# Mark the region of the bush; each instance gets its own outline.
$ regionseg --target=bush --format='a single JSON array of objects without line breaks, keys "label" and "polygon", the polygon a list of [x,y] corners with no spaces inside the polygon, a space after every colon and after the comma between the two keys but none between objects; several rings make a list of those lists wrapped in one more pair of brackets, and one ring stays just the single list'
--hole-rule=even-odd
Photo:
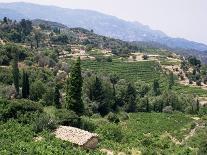
[{"label": "bush", "polygon": [[12,70],[7,68],[1,68],[0,71],[0,82],[5,84],[12,85],[13,83],[13,79]]},{"label": "bush", "polygon": [[129,115],[125,112],[120,112],[119,115],[119,119],[122,121],[128,120],[129,119]]},{"label": "bush", "polygon": [[107,117],[108,121],[114,123],[119,123],[120,121],[117,115],[111,112],[107,115]]},{"label": "bush", "polygon": [[173,110],[172,106],[167,106],[163,108],[162,112],[167,113],[172,113],[173,111]]},{"label": "bush", "polygon": [[30,94],[30,98],[35,101],[39,101],[37,100],[42,99],[43,94],[44,96],[45,91],[45,87],[44,83],[38,80],[39,81],[35,81],[31,86]]},{"label": "bush", "polygon": [[67,110],[68,109],[58,109],[55,114],[56,120],[57,118],[57,123],[61,125],[69,126],[73,126],[78,127],[80,124],[80,119],[75,113],[75,112]]},{"label": "bush", "polygon": [[37,117],[33,125],[33,131],[37,132],[35,133],[42,132],[44,130],[54,130],[57,126],[54,120],[49,117],[48,115],[43,113],[44,114],[39,115],[39,117]]},{"label": "bush", "polygon": [[23,115],[27,114],[27,113],[29,114],[37,112],[41,112],[40,113],[43,111],[43,107],[39,104],[28,100],[16,100],[12,101],[0,100],[0,119],[5,121],[12,118],[17,119]]},{"label": "bush", "polygon": [[198,116],[202,116],[207,115],[207,107],[201,107],[199,110],[198,114],[200,115]]},{"label": "bush", "polygon": [[98,134],[100,134],[105,140],[109,140],[117,142],[121,142],[124,136],[119,126],[115,124],[109,124],[102,126],[96,130]]},{"label": "bush", "polygon": [[201,80],[197,80],[196,83],[197,86],[201,86],[201,82],[203,82]]},{"label": "bush", "polygon": [[32,66],[33,64],[34,63],[30,60],[24,60],[24,63],[28,66]]},{"label": "bush", "polygon": [[94,132],[96,130],[97,126],[93,121],[86,117],[82,117],[81,119],[80,128],[86,130],[87,131]]},{"label": "bush", "polygon": [[112,57],[107,57],[106,60],[108,62],[112,62]]}]

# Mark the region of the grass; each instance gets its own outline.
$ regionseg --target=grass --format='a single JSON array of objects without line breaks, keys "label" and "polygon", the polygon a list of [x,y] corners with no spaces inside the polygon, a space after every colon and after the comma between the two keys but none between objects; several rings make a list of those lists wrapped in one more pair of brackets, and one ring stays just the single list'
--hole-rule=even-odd
[{"label": "grass", "polygon": [[[181,113],[170,114],[158,113],[135,113],[128,116],[130,116],[129,120],[122,122],[117,125],[109,123],[103,122],[102,123],[97,121],[99,125],[98,129],[96,131],[100,135],[102,140],[101,143],[101,147],[113,150],[126,152],[130,152],[133,150],[141,151],[144,154],[185,154],[185,151],[189,151],[188,148],[195,145],[191,142],[187,145],[182,146],[174,144],[170,138],[166,136],[166,132],[173,136],[177,139],[180,140],[184,138],[186,134],[188,134],[191,125],[194,121],[190,115],[186,115]],[[196,139],[198,144],[205,139],[200,136]],[[120,136],[120,139],[109,138],[115,136]],[[195,150],[191,149],[190,154],[194,154]]]},{"label": "grass", "polygon": [[206,97],[207,95],[207,90],[205,90],[201,88],[197,87],[189,86],[182,85],[177,83],[173,88],[173,90],[177,92],[178,93],[189,94],[193,95],[193,94],[197,95],[201,97]]},{"label": "grass", "polygon": [[[189,140],[186,144],[182,146],[174,144],[168,137],[164,136],[166,132],[170,134],[178,139],[182,139],[189,131],[191,125],[194,121],[190,115],[186,115],[181,113],[168,114],[162,113],[134,113],[129,115],[129,120],[124,120],[118,124],[109,123],[105,118],[97,117],[92,117],[88,119],[92,122],[97,125],[95,132],[99,134],[100,142],[97,149],[88,151],[82,149],[67,142],[55,138],[51,131],[44,131],[40,133],[34,133],[31,125],[22,125],[16,121],[12,120],[5,122],[0,122],[0,154],[38,154],[42,155],[57,154],[66,154],[70,155],[75,154],[79,155],[90,154],[96,155],[101,154],[99,149],[105,148],[117,153],[122,152],[128,153],[141,151],[144,154],[186,154],[186,150],[190,154],[194,154],[200,144],[205,140],[206,129],[204,129],[197,134]],[[43,110],[49,113],[53,113],[54,108],[48,107]],[[45,138],[40,141],[34,141],[34,137],[39,136]],[[194,148],[189,151],[189,147]]]}]

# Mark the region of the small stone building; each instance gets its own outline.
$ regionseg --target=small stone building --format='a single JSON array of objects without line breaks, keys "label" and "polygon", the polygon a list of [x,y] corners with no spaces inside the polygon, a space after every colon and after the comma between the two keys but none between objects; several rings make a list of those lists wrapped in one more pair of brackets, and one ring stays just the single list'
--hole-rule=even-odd
[{"label": "small stone building", "polygon": [[87,131],[72,127],[66,126],[59,126],[61,127],[57,128],[55,132],[56,138],[60,138],[62,140],[68,141],[74,144],[76,144],[84,148],[89,149],[95,149],[98,143],[98,135],[94,133],[91,133]]}]

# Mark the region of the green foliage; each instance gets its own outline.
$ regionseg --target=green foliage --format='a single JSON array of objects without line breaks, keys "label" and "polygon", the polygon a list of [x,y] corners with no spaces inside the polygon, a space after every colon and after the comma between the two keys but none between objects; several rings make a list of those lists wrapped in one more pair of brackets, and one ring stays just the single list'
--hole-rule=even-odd
[{"label": "green foliage", "polygon": [[171,90],[175,82],[174,81],[174,77],[173,72],[170,72],[169,77],[169,89]]},{"label": "green foliage", "polygon": [[107,117],[108,121],[112,123],[119,123],[120,121],[117,115],[111,112],[107,115]]},{"label": "green foliage", "polygon": [[28,73],[24,71],[23,72],[23,76],[22,80],[23,78],[22,85],[22,97],[24,98],[28,98],[29,96],[30,89],[29,80]]},{"label": "green foliage", "polygon": [[13,45],[11,45],[11,52],[15,54],[13,54],[12,71],[13,75],[13,80],[17,95],[19,95],[19,75],[18,60],[19,58],[18,51],[17,47]]},{"label": "green foliage", "polygon": [[159,82],[156,78],[156,80],[154,80],[153,85],[153,89],[152,87],[153,91],[153,93],[156,97],[157,96],[161,94]]},{"label": "green foliage", "polygon": [[100,137],[104,139],[104,141],[109,140],[116,142],[121,142],[124,136],[124,132],[123,134],[122,131],[119,126],[118,126],[115,124],[111,124],[109,125],[110,124],[99,127],[96,131],[102,136]]},{"label": "green foliage", "polygon": [[44,130],[54,130],[56,127],[56,122],[46,114],[43,113],[39,115],[38,116],[35,120],[33,124],[33,130],[35,133],[42,132]]},{"label": "green foliage", "polygon": [[13,81],[13,77],[11,68],[1,68],[0,71],[0,82],[8,85],[12,85]]},{"label": "green foliage", "polygon": [[13,100],[15,101],[0,100],[0,104],[1,108],[0,109],[1,110],[0,115],[1,120],[3,120],[5,121],[9,119],[18,119],[22,117],[23,115],[28,116],[27,114],[32,115],[32,113],[34,113],[39,112],[39,113],[43,111],[42,106],[37,103],[27,100]]},{"label": "green foliage", "polygon": [[132,84],[128,84],[128,85],[124,99],[125,108],[126,112],[135,112],[137,108],[136,101],[136,91],[134,87],[133,88]]},{"label": "green foliage", "polygon": [[[43,155],[58,154],[63,154],[74,155],[72,154],[81,155],[86,154],[93,155],[97,155],[101,154],[99,151],[95,150],[91,150],[87,151],[82,149],[78,147],[74,147],[71,143],[57,139],[54,135],[47,131],[42,132],[37,135],[33,130],[32,126],[19,124],[15,121],[9,121],[5,123],[0,122],[0,143],[1,145],[0,150],[0,154],[4,155],[5,154],[34,154]],[[36,141],[35,138],[39,136],[43,138],[43,139],[39,141]]]},{"label": "green foliage", "polygon": [[61,108],[60,97],[61,97],[57,83],[55,87],[54,98],[54,103],[56,107],[57,108]]},{"label": "green foliage", "polygon": [[80,58],[81,57],[79,57],[73,67],[71,71],[69,79],[67,80],[66,97],[66,108],[70,110],[74,111],[79,115],[83,114],[84,110],[84,105],[82,99],[82,89],[83,81],[81,73]]},{"label": "green foliage", "polygon": [[79,117],[75,114],[75,112],[67,110],[68,109],[58,109],[55,113],[55,117],[57,121],[58,124],[68,126],[74,126],[78,127],[78,126],[80,123]]},{"label": "green foliage", "polygon": [[35,82],[31,84],[30,97],[32,100],[37,101],[41,99],[42,99],[42,97],[44,94],[46,89],[44,84],[42,84],[44,83],[38,80],[36,81]]},{"label": "green foliage", "polygon": [[132,62],[127,62],[116,59],[114,59],[113,62],[99,62],[87,60],[88,61],[82,61],[82,66],[83,70],[88,70],[86,69],[93,71],[98,74],[105,75],[116,74],[120,79],[124,79],[128,81],[130,81],[137,82],[138,80],[148,82],[146,83],[150,83],[154,81],[153,80],[160,77],[160,78],[162,81],[160,71],[156,62],[152,61],[135,62],[131,63]]},{"label": "green foliage", "polygon": [[87,131],[94,132],[95,132],[96,128],[97,130],[98,125],[91,119],[83,116],[82,118],[81,116],[80,128]]}]

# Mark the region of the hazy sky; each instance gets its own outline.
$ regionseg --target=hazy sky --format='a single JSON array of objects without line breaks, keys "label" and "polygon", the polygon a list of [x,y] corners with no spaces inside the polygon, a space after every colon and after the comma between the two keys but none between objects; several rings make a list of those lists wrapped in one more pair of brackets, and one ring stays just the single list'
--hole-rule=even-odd
[{"label": "hazy sky", "polygon": [[[167,34],[174,37],[182,37],[187,39],[205,43],[207,44],[207,0],[22,0],[20,1],[29,2],[43,4],[60,6],[66,8],[85,9],[96,10],[108,14],[113,15],[126,20],[134,21],[138,21],[146,25],[149,25],[152,29],[156,29],[161,30]],[[19,0],[0,0],[0,2],[13,2]]]}]

